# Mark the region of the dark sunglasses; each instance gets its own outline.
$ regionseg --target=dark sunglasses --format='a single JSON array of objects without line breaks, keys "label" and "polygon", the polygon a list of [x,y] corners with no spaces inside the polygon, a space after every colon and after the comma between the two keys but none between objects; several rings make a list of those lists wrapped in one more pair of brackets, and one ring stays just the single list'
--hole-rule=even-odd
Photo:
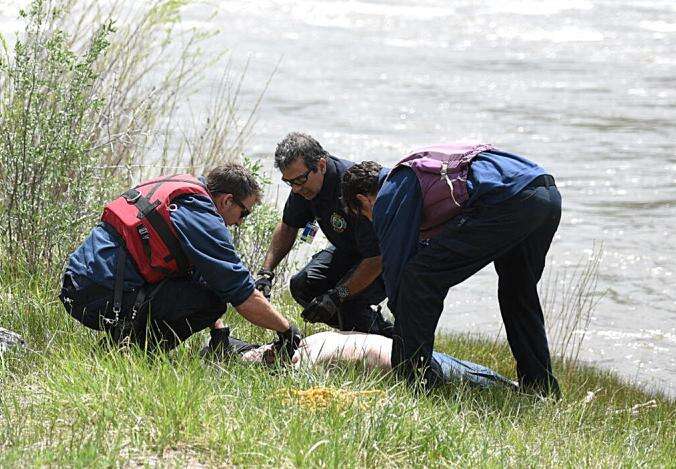
[{"label": "dark sunglasses", "polygon": [[304,184],[307,182],[310,172],[314,171],[317,168],[310,168],[304,173],[303,174],[292,179],[286,179],[282,178],[282,181],[289,186],[299,186]]},{"label": "dark sunglasses", "polygon": [[240,207],[241,211],[241,213],[240,218],[243,219],[250,215],[251,211],[240,201],[233,196],[232,200]]}]

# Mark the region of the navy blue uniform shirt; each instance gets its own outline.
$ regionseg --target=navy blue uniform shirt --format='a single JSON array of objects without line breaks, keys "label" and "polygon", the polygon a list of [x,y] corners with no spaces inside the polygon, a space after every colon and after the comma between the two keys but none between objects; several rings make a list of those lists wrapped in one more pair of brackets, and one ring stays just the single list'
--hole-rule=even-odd
[{"label": "navy blue uniform shirt", "polygon": [[[170,216],[181,246],[193,269],[193,278],[211,289],[223,300],[237,306],[246,300],[254,290],[254,283],[249,272],[242,262],[234,248],[232,236],[212,201],[202,196],[186,195],[173,200],[177,207]],[[114,285],[118,243],[116,235],[110,232],[111,227],[96,226],[76,251],[69,256],[66,272],[73,278],[76,288],[81,289],[93,283],[112,290]],[[130,256],[127,256],[124,278],[124,290],[130,290],[142,286],[145,282],[138,272]]]},{"label": "navy blue uniform shirt", "polygon": [[[419,182],[413,170],[407,167],[400,167],[395,170],[389,178],[380,177],[381,184],[373,210],[373,224],[379,242],[383,260],[383,276],[390,310],[394,311],[400,277],[406,263],[417,253],[422,212],[422,196]],[[467,183],[469,198],[466,206],[470,207],[478,202],[489,205],[494,205],[504,201],[515,195],[527,186],[531,181],[546,172],[540,166],[520,156],[493,150],[478,154],[471,164],[471,169]]]},{"label": "navy blue uniform shirt", "polygon": [[343,174],[355,163],[350,161],[331,157],[326,158],[327,165],[322,187],[318,195],[313,200],[308,200],[297,194],[291,193],[286,202],[283,213],[283,222],[291,227],[302,228],[311,221],[316,219],[322,231],[331,244],[346,255],[363,258],[367,258],[380,255],[378,244],[371,222],[364,217],[358,217],[349,216],[340,196],[340,185]]}]

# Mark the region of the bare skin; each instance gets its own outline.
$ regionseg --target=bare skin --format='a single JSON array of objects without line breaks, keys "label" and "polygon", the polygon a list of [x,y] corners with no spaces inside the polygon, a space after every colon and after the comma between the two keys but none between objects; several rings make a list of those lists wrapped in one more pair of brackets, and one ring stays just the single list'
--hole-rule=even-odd
[{"label": "bare skin", "polygon": [[[254,289],[251,295],[242,303],[235,307],[238,313],[244,317],[248,321],[254,325],[279,332],[283,332],[289,329],[290,325],[287,319],[282,316],[267,300],[260,291]],[[218,321],[215,327],[218,328]]]},{"label": "bare skin", "polygon": [[290,251],[296,239],[299,229],[290,226],[281,221],[273,232],[271,244],[267,252],[263,264],[263,268],[272,271],[282,260]]},{"label": "bare skin", "polygon": [[361,214],[369,220],[369,221],[373,221],[373,207],[375,203],[376,198],[376,194],[367,195],[363,194],[357,194],[356,196],[361,205],[360,210]]},{"label": "bare skin", "polygon": [[[228,193],[223,194],[217,194],[213,199],[215,205],[218,213],[220,214],[227,226],[240,225],[244,222],[244,209],[237,204],[233,195]],[[250,213],[259,201],[258,197],[251,195],[240,201]]]},{"label": "bare skin", "polygon": [[383,336],[356,332],[334,331],[328,331],[311,335],[302,341],[300,347],[291,359],[294,367],[309,367],[337,362],[345,363],[362,362],[368,369],[391,370],[391,360],[392,340]]},{"label": "bare skin", "polygon": [[382,256],[375,256],[373,257],[363,259],[348,278],[342,282],[344,286],[346,286],[350,293],[349,298],[357,294],[368,287],[372,282],[376,280],[382,271]]},{"label": "bare skin", "polygon": [[[392,346],[392,340],[383,336],[356,332],[332,331],[327,331],[314,334],[303,339],[292,358],[293,368],[310,367],[340,362],[345,363],[361,362],[369,369],[391,370],[390,358]],[[251,362],[265,362],[269,363],[275,359],[273,345],[267,344],[247,352],[242,355],[243,360]]]}]

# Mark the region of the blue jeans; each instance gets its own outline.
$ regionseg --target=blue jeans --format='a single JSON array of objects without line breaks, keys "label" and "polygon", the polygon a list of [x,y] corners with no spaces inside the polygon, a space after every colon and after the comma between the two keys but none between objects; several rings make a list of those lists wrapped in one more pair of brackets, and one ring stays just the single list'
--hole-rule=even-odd
[{"label": "blue jeans", "polygon": [[432,359],[434,363],[433,367],[437,368],[440,372],[442,381],[447,384],[468,383],[475,386],[486,388],[498,385],[505,385],[511,387],[515,386],[513,382],[489,368],[469,361],[460,360],[448,355],[435,351],[432,355]]},{"label": "blue jeans", "polygon": [[418,370],[425,370],[427,381],[433,383],[440,373],[431,360],[436,327],[443,309],[443,303],[449,289],[465,280],[492,262],[498,275],[498,299],[508,341],[516,362],[517,375],[521,386],[536,393],[560,395],[558,383],[552,372],[551,363],[542,310],[537,291],[537,286],[545,265],[545,258],[559,223],[561,214],[561,197],[551,178],[547,179],[541,176],[515,196],[497,205],[474,205],[471,210],[452,219],[444,227],[443,231],[418,251],[405,267],[401,277],[396,304],[392,357],[392,365],[409,380],[414,380]]}]

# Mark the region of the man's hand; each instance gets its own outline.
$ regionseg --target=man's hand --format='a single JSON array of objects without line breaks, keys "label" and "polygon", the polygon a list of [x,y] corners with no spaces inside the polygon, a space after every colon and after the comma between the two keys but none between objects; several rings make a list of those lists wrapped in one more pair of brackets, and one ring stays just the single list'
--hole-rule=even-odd
[{"label": "man's hand", "polygon": [[269,302],[271,298],[272,283],[274,279],[274,274],[272,271],[265,269],[261,269],[258,273],[258,277],[255,282],[255,288],[260,291]]},{"label": "man's hand", "polygon": [[274,347],[279,353],[282,361],[291,361],[295,351],[297,350],[303,337],[303,335],[295,325],[291,324],[290,325],[289,329],[283,332],[277,332],[278,338],[274,343]]},{"label": "man's hand", "polygon": [[321,322],[322,323],[333,324],[337,323],[342,325],[342,321],[340,317],[339,308],[341,300],[336,290],[333,289],[313,299],[309,305],[305,308],[301,314],[301,317],[305,320],[311,323]]}]

